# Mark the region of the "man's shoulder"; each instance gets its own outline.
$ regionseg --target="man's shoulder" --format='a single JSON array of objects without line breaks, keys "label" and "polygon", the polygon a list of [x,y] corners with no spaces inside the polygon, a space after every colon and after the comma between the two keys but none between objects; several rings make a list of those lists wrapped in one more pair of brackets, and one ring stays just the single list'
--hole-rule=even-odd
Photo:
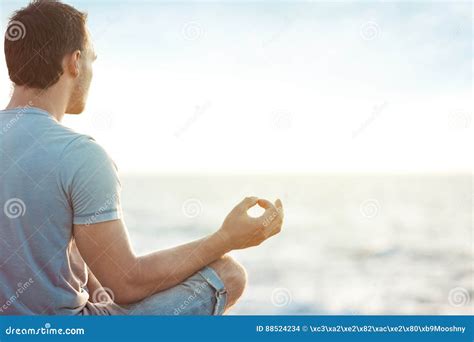
[{"label": "man's shoulder", "polygon": [[62,183],[68,186],[73,186],[79,184],[78,187],[85,187],[84,183],[93,182],[93,178],[100,178],[102,182],[97,187],[102,186],[111,180],[115,181],[118,170],[116,165],[102,146],[101,146],[90,136],[82,134],[77,134],[67,145],[63,150],[59,164],[60,165],[59,172]]},{"label": "man's shoulder", "polygon": [[62,159],[67,158],[72,158],[78,160],[90,161],[88,162],[110,159],[108,154],[102,146],[96,142],[94,138],[90,136],[85,134],[77,133],[71,130],[73,133],[68,140],[67,144],[65,144],[61,157]]}]

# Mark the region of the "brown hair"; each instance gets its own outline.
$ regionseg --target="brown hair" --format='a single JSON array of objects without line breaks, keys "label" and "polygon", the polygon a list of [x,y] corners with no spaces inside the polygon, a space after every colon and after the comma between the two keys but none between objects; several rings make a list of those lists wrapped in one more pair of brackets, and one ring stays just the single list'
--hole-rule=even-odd
[{"label": "brown hair", "polygon": [[87,35],[85,25],[87,15],[66,4],[53,0],[35,0],[25,7],[15,12],[10,19],[5,36],[4,50],[9,74],[11,81],[18,85],[34,88],[46,89],[56,83],[63,73],[62,63],[64,56],[75,51],[84,49]]}]

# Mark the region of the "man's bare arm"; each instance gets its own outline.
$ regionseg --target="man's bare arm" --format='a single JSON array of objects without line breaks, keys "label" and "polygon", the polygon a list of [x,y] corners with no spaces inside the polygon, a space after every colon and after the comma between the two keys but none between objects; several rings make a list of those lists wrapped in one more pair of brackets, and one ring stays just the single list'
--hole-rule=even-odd
[{"label": "man's bare arm", "polygon": [[[258,245],[271,236],[278,233],[281,229],[283,218],[283,210],[280,200],[273,204],[265,200],[250,197],[245,199],[231,211],[218,231],[204,238],[172,248],[155,252],[144,256],[136,256],[131,247],[126,228],[122,220],[117,220],[89,225],[74,225],[74,235],[79,251],[94,275],[103,286],[112,289],[116,303],[125,304],[137,302],[153,294],[178,284],[205,266],[218,259],[229,251]],[[247,210],[257,204],[266,209],[262,217],[254,218],[248,216]]]},{"label": "man's bare arm", "polygon": [[102,286],[90,269],[88,267],[88,275],[87,288],[90,295],[93,296]]}]

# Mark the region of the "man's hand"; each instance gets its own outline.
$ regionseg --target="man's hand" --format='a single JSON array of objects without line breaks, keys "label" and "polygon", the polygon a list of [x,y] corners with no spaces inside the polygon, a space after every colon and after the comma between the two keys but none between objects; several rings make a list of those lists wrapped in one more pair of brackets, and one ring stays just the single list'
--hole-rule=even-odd
[{"label": "man's hand", "polygon": [[[268,238],[280,232],[282,227],[284,214],[282,204],[279,198],[273,205],[270,201],[263,199],[259,199],[256,197],[247,197],[241,202],[228,214],[221,227],[216,234],[220,236],[225,242],[230,250],[246,248],[259,245]],[[249,216],[247,212],[249,209],[257,204],[266,210],[261,217],[254,218]]]}]

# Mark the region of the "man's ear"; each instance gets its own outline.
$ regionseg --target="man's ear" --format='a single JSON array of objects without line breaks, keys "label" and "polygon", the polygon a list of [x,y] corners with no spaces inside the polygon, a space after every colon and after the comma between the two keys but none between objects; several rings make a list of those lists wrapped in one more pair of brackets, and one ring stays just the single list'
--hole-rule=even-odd
[{"label": "man's ear", "polygon": [[81,51],[77,50],[71,54],[67,56],[66,57],[66,67],[69,73],[75,78],[79,76],[80,72],[80,65]]}]

